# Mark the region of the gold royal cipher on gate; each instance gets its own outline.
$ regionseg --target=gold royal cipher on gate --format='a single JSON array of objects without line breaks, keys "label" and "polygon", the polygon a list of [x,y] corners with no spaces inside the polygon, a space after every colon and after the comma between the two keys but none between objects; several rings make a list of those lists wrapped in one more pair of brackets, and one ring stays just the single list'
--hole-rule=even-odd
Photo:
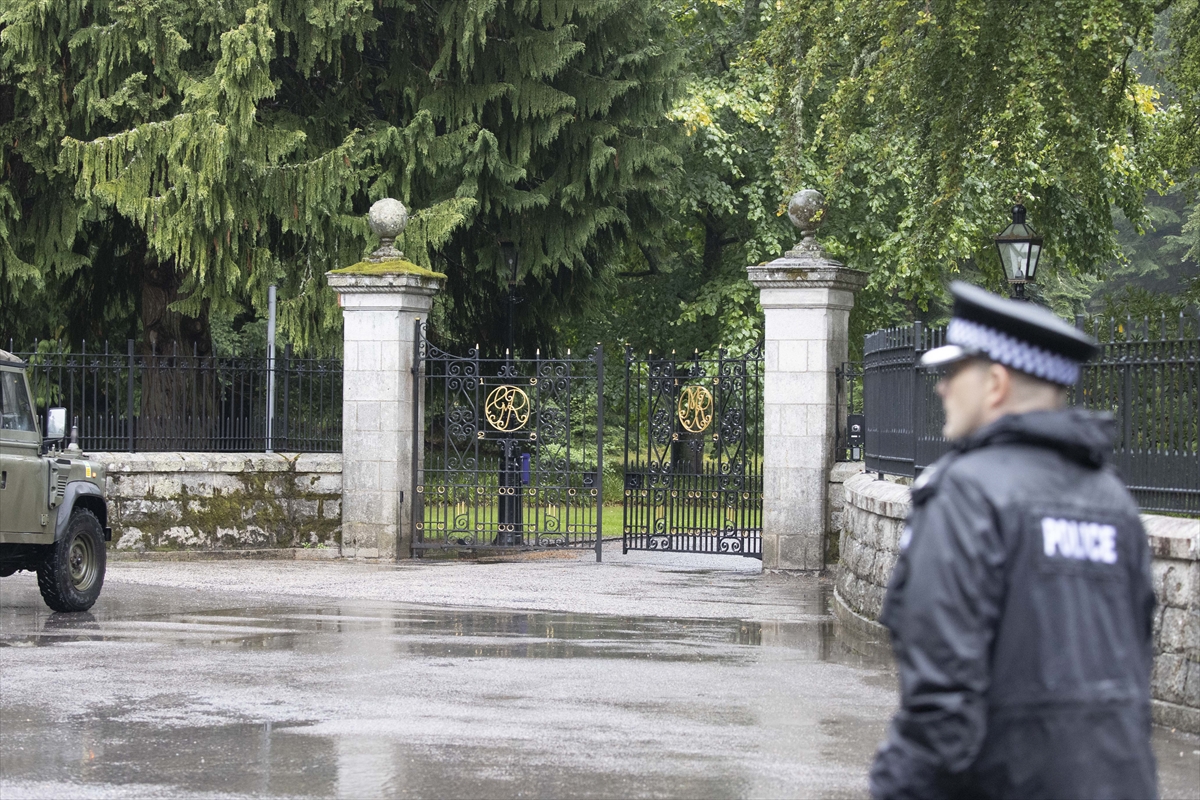
[{"label": "gold royal cipher on gate", "polygon": [[502,432],[510,432],[519,430],[525,426],[530,416],[530,399],[524,390],[514,385],[501,385],[492,390],[486,398],[484,410],[487,421],[493,428]]},{"label": "gold royal cipher on gate", "polygon": [[711,423],[713,414],[713,397],[711,393],[706,387],[699,385],[689,385],[682,388],[677,404],[677,415],[681,425],[687,431],[693,433],[700,433],[707,429]]}]

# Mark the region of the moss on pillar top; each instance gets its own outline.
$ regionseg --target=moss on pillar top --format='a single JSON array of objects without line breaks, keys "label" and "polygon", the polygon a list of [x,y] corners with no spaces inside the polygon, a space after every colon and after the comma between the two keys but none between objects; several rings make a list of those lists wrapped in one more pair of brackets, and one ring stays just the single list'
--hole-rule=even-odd
[{"label": "moss on pillar top", "polygon": [[447,275],[423,267],[404,259],[390,259],[380,262],[364,261],[342,268],[331,270],[331,274],[377,275],[400,274],[411,274],[427,278],[446,279]]}]

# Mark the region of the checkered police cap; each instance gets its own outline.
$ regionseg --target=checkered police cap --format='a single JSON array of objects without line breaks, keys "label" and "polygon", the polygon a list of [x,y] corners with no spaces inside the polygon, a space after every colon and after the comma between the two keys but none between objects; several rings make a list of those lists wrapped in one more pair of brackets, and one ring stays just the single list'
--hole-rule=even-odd
[{"label": "checkered police cap", "polygon": [[983,357],[1013,369],[1056,384],[1071,385],[1078,381],[1082,364],[1098,352],[1095,340],[1066,323],[1048,310],[1027,302],[1006,300],[977,287],[956,281],[950,287],[954,300],[953,317],[947,329],[946,346],[929,351],[922,359],[922,366],[935,369],[971,357]]}]

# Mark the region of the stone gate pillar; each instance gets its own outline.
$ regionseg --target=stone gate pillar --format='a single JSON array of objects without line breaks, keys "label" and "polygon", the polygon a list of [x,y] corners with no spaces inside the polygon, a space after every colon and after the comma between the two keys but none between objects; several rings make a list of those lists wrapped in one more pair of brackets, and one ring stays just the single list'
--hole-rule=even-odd
[{"label": "stone gate pillar", "polygon": [[370,228],[381,238],[381,246],[366,261],[325,274],[329,285],[338,293],[344,319],[342,556],[353,558],[408,558],[411,552],[412,533],[410,513],[414,436],[414,388],[415,322],[427,318],[434,296],[443,285],[446,277],[406,261],[392,243],[407,223],[407,211],[399,201],[387,199],[376,202],[370,210]]},{"label": "stone gate pillar", "polygon": [[827,527],[828,477],[834,461],[837,398],[836,369],[848,358],[848,319],[855,293],[866,284],[867,274],[826,258],[815,237],[826,208],[823,196],[814,190],[803,190],[792,197],[788,207],[789,217],[804,236],[801,242],[779,259],[747,269],[750,281],[760,289],[760,302],[765,314],[763,568],[814,571],[823,569]]}]

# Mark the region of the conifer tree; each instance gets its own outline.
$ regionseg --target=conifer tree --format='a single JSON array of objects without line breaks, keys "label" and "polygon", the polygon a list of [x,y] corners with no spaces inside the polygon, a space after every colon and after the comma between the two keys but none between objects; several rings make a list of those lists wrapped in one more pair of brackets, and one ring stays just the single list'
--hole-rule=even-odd
[{"label": "conifer tree", "polygon": [[[396,196],[416,212],[401,245],[408,258],[450,275],[442,324],[464,337],[495,341],[502,274],[498,242],[511,239],[520,247],[526,329],[531,339],[547,334],[561,316],[578,308],[623,245],[656,219],[655,196],[676,159],[659,139],[660,124],[675,88],[676,55],[664,46],[669,18],[633,0],[453,0],[435,5],[388,0],[236,0],[218,5],[156,0],[133,4],[101,0],[5,0],[0,12],[0,166],[9,178],[0,190],[0,323],[13,329],[21,315],[6,309],[71,299],[69,286],[107,286],[139,314],[147,345],[207,348],[209,315],[264,305],[267,285],[281,284],[281,328],[297,344],[328,346],[337,340],[338,315],[322,273],[357,260],[371,246],[363,215],[374,198]],[[64,319],[80,319],[80,305],[64,310]]]},{"label": "conifer tree", "polygon": [[761,339],[762,323],[757,290],[748,282],[745,265],[775,258],[795,242],[795,231],[781,211],[789,193],[771,167],[778,138],[774,127],[770,75],[753,57],[750,47],[761,32],[770,27],[777,10],[769,0],[670,0],[667,5],[674,17],[685,60],[685,89],[667,116],[675,126],[683,168],[670,196],[662,199],[667,218],[626,253],[625,270],[608,285],[609,302],[595,304],[570,333],[582,341],[626,342],[639,352],[669,348],[709,351],[721,345],[738,354],[747,350]]}]

